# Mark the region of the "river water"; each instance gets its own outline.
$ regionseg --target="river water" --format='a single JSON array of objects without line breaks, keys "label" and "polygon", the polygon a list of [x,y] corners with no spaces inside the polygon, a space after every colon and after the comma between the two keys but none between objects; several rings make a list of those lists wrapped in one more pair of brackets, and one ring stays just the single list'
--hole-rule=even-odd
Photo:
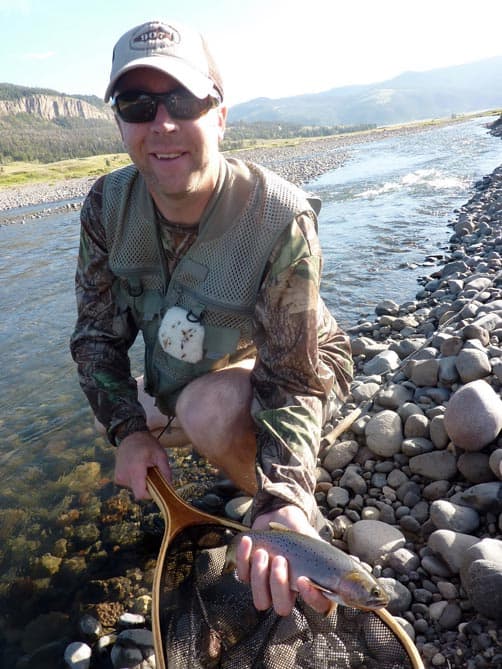
[{"label": "river water", "polygon": [[[84,469],[74,470],[80,463],[99,462],[99,477],[88,482],[91,487],[109,479],[112,467],[112,449],[93,431],[91,413],[78,386],[68,344],[75,317],[73,282],[79,235],[78,212],[68,211],[30,222],[0,227],[0,295],[2,314],[0,327],[2,359],[0,405],[0,462],[2,473],[0,492],[0,599],[5,583],[29,570],[34,555],[52,551],[57,535],[54,528],[67,506],[78,504],[75,493],[82,490]],[[308,187],[324,199],[319,225],[325,260],[322,293],[343,326],[354,325],[361,315],[372,313],[376,302],[386,297],[401,302],[415,298],[418,278],[431,270],[423,265],[424,258],[444,254],[452,230],[447,226],[454,218],[454,209],[470,199],[474,183],[502,163],[502,141],[489,135],[485,125],[490,119],[478,119],[350,147],[351,158],[346,165],[312,182]]]}]

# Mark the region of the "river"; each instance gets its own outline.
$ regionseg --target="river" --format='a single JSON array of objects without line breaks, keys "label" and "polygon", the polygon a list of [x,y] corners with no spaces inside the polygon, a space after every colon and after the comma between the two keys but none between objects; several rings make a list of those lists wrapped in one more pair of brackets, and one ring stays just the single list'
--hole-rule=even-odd
[{"label": "river", "polygon": [[[0,403],[0,463],[3,471],[0,493],[0,600],[8,582],[30,571],[34,556],[53,552],[64,509],[79,507],[83,484],[83,470],[74,470],[80,463],[99,463],[95,486],[110,480],[113,451],[93,430],[91,413],[78,385],[68,345],[75,318],[73,279],[78,247],[79,226],[78,211],[70,211],[0,228],[0,277],[2,365]],[[349,147],[351,157],[343,167],[323,175],[307,186],[324,200],[318,226],[325,257],[322,294],[343,326],[354,325],[360,317],[371,314],[377,302],[387,297],[401,303],[414,298],[419,277],[430,272],[436,258],[446,251],[455,209],[470,198],[474,183],[502,163],[502,142],[488,133],[486,123],[494,118],[477,119]],[[135,372],[139,372],[140,351],[135,350]]]}]

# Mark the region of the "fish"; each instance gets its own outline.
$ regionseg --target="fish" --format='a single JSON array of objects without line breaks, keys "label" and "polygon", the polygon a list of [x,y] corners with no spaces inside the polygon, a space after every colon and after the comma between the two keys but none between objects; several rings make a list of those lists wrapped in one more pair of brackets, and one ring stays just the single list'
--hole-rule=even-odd
[{"label": "fish", "polygon": [[389,602],[389,595],[377,580],[357,559],[322,539],[304,535],[276,523],[270,523],[270,530],[251,530],[236,534],[227,547],[224,572],[232,571],[236,566],[236,553],[238,544],[243,536],[249,536],[253,543],[253,551],[260,548],[265,549],[271,557],[282,555],[288,562],[291,588],[297,592],[296,581],[301,576],[307,577],[313,586],[333,603],[328,616],[339,603],[344,606],[366,610],[374,610],[385,607]]}]

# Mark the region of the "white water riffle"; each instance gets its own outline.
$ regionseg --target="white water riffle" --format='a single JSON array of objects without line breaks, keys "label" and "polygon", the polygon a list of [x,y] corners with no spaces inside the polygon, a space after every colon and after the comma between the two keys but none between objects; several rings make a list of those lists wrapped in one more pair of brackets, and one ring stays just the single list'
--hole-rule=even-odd
[{"label": "white water riffle", "polygon": [[325,259],[322,288],[323,296],[341,324],[347,326],[354,325],[360,315],[373,314],[374,307],[380,300],[389,298],[401,303],[414,298],[419,287],[417,279],[435,270],[423,261],[428,257],[444,256],[452,231],[448,223],[455,220],[455,210],[472,196],[474,183],[502,164],[502,140],[489,134],[486,126],[494,117],[485,117],[444,127],[433,128],[417,134],[406,134],[351,147],[351,158],[343,167],[328,173],[308,185],[324,201],[319,220],[319,231]]}]

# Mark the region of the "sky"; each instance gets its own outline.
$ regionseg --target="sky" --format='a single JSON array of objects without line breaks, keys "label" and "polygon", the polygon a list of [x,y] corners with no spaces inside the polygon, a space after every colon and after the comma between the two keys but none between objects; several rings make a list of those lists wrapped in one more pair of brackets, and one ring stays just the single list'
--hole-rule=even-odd
[{"label": "sky", "polygon": [[178,2],[142,0],[0,0],[0,81],[24,86],[50,88],[68,94],[93,94],[103,97],[109,75],[113,45],[125,31],[148,20],[162,18],[188,23],[205,35],[223,75],[227,104],[232,105],[259,97],[277,98],[324,91],[341,86],[379,82],[409,70],[421,71],[473,62],[502,54],[502,0],[182,0]]}]

